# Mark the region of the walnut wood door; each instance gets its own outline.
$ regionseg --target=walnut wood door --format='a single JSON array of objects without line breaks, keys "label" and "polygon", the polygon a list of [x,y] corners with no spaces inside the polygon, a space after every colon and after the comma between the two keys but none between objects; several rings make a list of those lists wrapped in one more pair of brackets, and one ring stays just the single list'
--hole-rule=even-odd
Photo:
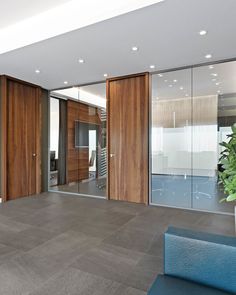
[{"label": "walnut wood door", "polygon": [[149,74],[142,74],[140,75],[130,76],[122,78],[107,80],[108,113],[108,195],[110,199],[141,203],[148,203],[148,186],[149,188],[148,173],[149,162],[148,153],[149,149],[148,138],[148,129],[149,121],[148,117],[149,101]]},{"label": "walnut wood door", "polygon": [[7,83],[7,199],[10,200],[38,193],[40,189],[40,185],[39,181],[40,177],[39,172],[40,169],[39,164],[40,155],[39,144],[40,140],[39,123],[39,88],[35,87],[13,80],[8,80]]}]

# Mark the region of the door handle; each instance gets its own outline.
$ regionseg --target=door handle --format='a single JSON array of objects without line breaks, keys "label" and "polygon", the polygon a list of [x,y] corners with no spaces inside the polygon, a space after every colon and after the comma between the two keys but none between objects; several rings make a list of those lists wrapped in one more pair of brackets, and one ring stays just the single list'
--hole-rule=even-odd
[{"label": "door handle", "polygon": [[111,158],[115,156],[116,155],[111,153],[110,156]]}]

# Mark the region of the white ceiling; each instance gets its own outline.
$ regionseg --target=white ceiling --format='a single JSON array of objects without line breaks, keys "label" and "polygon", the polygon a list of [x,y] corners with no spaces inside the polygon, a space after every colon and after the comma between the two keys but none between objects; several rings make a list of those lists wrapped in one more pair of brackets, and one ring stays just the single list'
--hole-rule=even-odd
[{"label": "white ceiling", "polygon": [[[6,27],[0,28],[0,54],[39,42],[62,34],[106,20],[119,15],[157,3],[164,1],[162,0],[121,0],[117,1],[103,0],[70,0],[63,4],[57,4],[52,8],[39,13],[30,17],[22,19],[21,21],[17,21],[11,25]],[[19,11],[19,15],[21,15],[21,8]],[[1,10],[3,16],[5,12]],[[10,6],[7,11],[11,10]]]},{"label": "white ceiling", "polygon": [[0,15],[0,30],[4,27],[9,26],[15,23],[38,14],[46,11],[52,8],[56,5],[59,5],[69,1],[70,0],[41,0],[37,1],[27,0],[22,0],[18,1],[14,0],[0,0],[0,8],[1,6]]},{"label": "white ceiling", "polygon": [[[160,3],[77,30],[7,53],[0,55],[0,73],[10,75],[39,85],[48,89],[52,89],[64,87],[64,81],[68,81],[68,86],[104,80],[103,74],[107,73],[111,76],[116,76],[139,72],[148,71],[151,64],[155,64],[157,70],[161,70],[206,62],[205,54],[212,53],[212,61],[236,57],[236,40],[235,36],[236,24],[235,12],[236,0],[167,0]],[[201,29],[207,29],[208,35],[200,37],[198,33]],[[139,46],[139,51],[133,53],[130,48],[135,45]],[[77,63],[79,58],[83,58],[86,62],[82,64]],[[41,69],[41,74],[35,74],[35,69]]]}]

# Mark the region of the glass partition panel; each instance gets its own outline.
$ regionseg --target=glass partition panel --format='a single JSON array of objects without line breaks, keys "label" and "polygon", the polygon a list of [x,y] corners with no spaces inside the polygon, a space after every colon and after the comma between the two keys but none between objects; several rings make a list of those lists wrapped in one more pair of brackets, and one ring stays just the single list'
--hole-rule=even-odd
[{"label": "glass partition panel", "polygon": [[200,67],[193,69],[193,128],[192,132],[193,144],[193,190],[192,194],[193,200],[193,208],[211,211],[232,212],[233,214],[234,207],[232,203],[220,203],[220,200],[225,197],[222,185],[219,184],[219,171],[223,169],[219,163],[219,159],[222,149],[220,142],[229,140],[228,136],[231,132],[231,127],[236,121],[236,62],[229,62],[213,65]]},{"label": "glass partition panel", "polygon": [[151,202],[155,204],[179,207],[191,207],[191,192],[192,162],[191,154],[192,142],[191,123],[192,119],[191,78],[191,69],[183,70],[154,75],[152,79],[152,108],[151,139],[152,143],[151,147],[152,165]]},{"label": "glass partition panel", "polygon": [[76,87],[55,91],[51,95],[58,98],[51,98],[50,125],[50,181],[49,185],[51,190],[86,195],[102,197],[106,198],[106,177],[107,173],[106,136],[106,83],[96,84],[81,87]]}]

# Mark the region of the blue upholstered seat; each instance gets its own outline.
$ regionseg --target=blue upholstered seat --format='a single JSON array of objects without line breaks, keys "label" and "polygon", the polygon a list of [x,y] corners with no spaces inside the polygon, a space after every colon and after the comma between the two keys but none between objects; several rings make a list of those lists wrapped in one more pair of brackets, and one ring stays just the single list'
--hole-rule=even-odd
[{"label": "blue upholstered seat", "polygon": [[170,227],[164,235],[164,276],[159,276],[154,283],[148,294],[151,295],[159,295],[172,294],[176,295],[195,294],[236,294],[236,238],[197,232],[189,230],[181,229]]}]

